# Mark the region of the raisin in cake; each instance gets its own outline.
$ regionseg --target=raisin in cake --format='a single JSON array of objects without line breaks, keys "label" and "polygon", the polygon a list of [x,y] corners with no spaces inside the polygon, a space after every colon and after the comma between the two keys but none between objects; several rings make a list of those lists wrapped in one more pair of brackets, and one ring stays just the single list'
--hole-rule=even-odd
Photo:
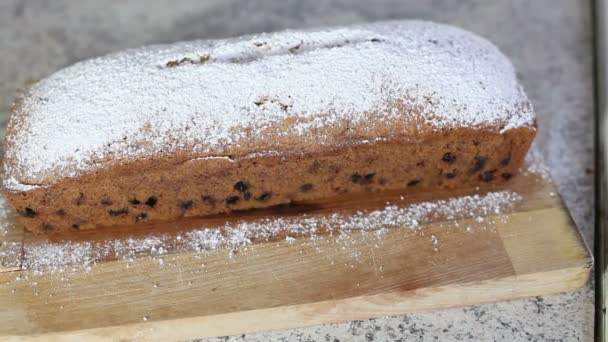
[{"label": "raisin in cake", "polygon": [[397,21],[306,31],[288,31],[220,40],[203,40],[131,49],[78,63],[55,73],[25,90],[15,100],[5,142],[4,190],[28,230],[36,232],[91,229],[97,227],[222,213],[331,196],[342,193],[401,188],[411,192],[442,188],[473,187],[485,182],[503,182],[515,175],[535,134],[535,115],[508,59],[489,41],[458,28],[423,21]]}]

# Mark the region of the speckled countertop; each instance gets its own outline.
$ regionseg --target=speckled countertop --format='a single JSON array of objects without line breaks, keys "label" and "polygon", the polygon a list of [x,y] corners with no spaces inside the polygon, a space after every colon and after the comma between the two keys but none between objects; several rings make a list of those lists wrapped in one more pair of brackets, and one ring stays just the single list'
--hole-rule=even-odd
[{"label": "speckled countertop", "polygon": [[[275,30],[288,27],[295,28],[399,18],[420,18],[455,24],[485,36],[493,41],[511,58],[540,118],[538,145],[545,157],[561,193],[575,221],[589,244],[593,243],[593,153],[592,42],[590,1],[578,0],[448,1],[383,0],[251,1],[223,0],[146,1],[94,0],[80,1],[6,0],[0,2],[0,118],[4,121],[16,88],[81,59],[128,47],[196,38],[233,36],[245,33]],[[593,291],[591,283],[574,292],[500,303],[290,330],[212,339],[208,341],[490,341],[590,341],[593,334]]]}]

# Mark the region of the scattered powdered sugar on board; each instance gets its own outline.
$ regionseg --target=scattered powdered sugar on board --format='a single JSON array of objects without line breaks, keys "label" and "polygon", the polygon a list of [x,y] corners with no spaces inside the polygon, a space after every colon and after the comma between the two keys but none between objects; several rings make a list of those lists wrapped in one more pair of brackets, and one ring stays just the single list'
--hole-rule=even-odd
[{"label": "scattered powdered sugar on board", "polygon": [[10,230],[13,229],[13,221],[11,218],[11,214],[13,211],[6,198],[4,195],[0,193],[0,237],[7,235]]},{"label": "scattered powdered sugar on board", "polygon": [[0,268],[18,269],[20,265],[20,261],[22,254],[22,241],[0,241]]},{"label": "scattered powdered sugar on board", "polygon": [[543,179],[550,179],[550,173],[546,163],[536,142],[533,142],[526,156],[525,163],[525,167],[521,171],[522,175],[525,176],[529,174],[534,174],[538,175]]},{"label": "scattered powdered sugar on board", "polygon": [[21,235],[17,235],[19,240],[17,241],[8,234],[15,231],[15,212],[4,195],[0,193],[0,268],[18,269],[22,251],[22,243],[20,239]]},{"label": "scattered powdered sugar on board", "polygon": [[[22,268],[38,273],[54,273],[72,270],[89,270],[97,263],[107,259],[116,259],[126,261],[128,267],[133,267],[139,257],[152,257],[162,265],[165,257],[173,253],[188,252],[204,260],[205,256],[216,250],[225,250],[228,255],[244,252],[252,243],[276,242],[277,236],[289,243],[300,242],[313,244],[319,239],[334,239],[338,247],[346,249],[359,239],[366,239],[371,236],[380,239],[388,229],[403,229],[405,234],[424,234],[423,223],[445,220],[448,227],[454,227],[451,221],[469,218],[474,218],[485,227],[490,227],[494,224],[492,217],[512,211],[522,198],[519,194],[509,191],[499,191],[480,195],[471,195],[401,206],[395,203],[387,204],[382,210],[358,211],[351,214],[309,215],[304,214],[294,217],[270,218],[232,223],[210,228],[192,230],[178,234],[152,234],[144,238],[133,238],[95,242],[77,242],[49,243],[25,246]],[[431,242],[435,251],[439,246],[435,237]]]},{"label": "scattered powdered sugar on board", "polygon": [[17,103],[16,112],[10,117],[4,187],[14,191],[26,191],[37,185],[47,185],[63,177],[75,177],[91,170],[109,166],[113,162],[155,157],[185,150],[191,158],[245,154],[291,148],[301,151],[344,142],[343,130],[331,127],[348,127],[362,141],[387,138],[386,128],[401,124],[407,132],[390,132],[416,135],[420,130],[465,127],[489,129],[499,132],[522,126],[534,126],[534,113],[509,61],[491,42],[453,26],[419,21],[394,21],[311,31],[287,31],[220,40],[186,42],[133,49],[81,62],[64,69],[33,85]]}]

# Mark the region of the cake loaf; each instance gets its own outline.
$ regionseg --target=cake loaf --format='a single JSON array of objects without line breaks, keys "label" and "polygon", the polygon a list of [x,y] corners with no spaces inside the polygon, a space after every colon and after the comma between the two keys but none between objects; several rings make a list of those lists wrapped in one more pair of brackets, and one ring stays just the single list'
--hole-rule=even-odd
[{"label": "cake loaf", "polygon": [[27,229],[37,233],[72,230],[223,213],[333,196],[341,193],[403,188],[405,192],[460,188],[507,181],[516,174],[535,135],[535,115],[508,59],[491,42],[456,27],[421,21],[396,21],[304,31],[287,31],[219,40],[203,40],[137,48],[83,61],[59,71],[21,91],[14,102],[5,141],[3,190]]}]

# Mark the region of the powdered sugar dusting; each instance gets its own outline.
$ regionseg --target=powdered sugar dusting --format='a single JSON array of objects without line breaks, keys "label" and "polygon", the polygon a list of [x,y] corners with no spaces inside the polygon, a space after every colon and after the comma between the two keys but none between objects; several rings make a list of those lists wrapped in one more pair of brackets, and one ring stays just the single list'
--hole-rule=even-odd
[{"label": "powdered sugar dusting", "polygon": [[545,179],[550,179],[550,175],[549,170],[543,156],[540,151],[537,143],[534,141],[528,152],[525,159],[525,163],[526,167],[521,170],[523,175],[525,176],[529,174],[535,174]]},{"label": "powdered sugar dusting", "polygon": [[0,268],[17,269],[19,266],[22,248],[22,243],[18,234],[16,237],[8,235],[16,230],[15,226],[14,209],[11,208],[5,196],[0,193]]},{"label": "powdered sugar dusting", "polygon": [[[361,141],[373,141],[394,134],[413,135],[428,128],[432,130],[463,126],[491,129],[498,132],[517,127],[533,125],[534,117],[531,106],[518,83],[512,65],[489,41],[457,28],[421,21],[396,21],[313,31],[289,31],[223,40],[185,42],[134,49],[82,62],[58,72],[32,86],[11,118],[6,153],[5,188],[15,191],[26,191],[37,185],[48,185],[62,177],[74,177],[112,163],[187,151],[190,158],[249,154],[261,151],[294,149],[299,152],[342,142],[344,132],[330,127],[349,127]],[[386,127],[404,127],[388,133]]]},{"label": "powdered sugar dusting", "polygon": [[[38,273],[54,273],[74,269],[89,269],[99,262],[106,259],[116,259],[126,261],[129,268],[141,257],[152,257],[159,261],[160,265],[164,264],[164,257],[172,253],[181,252],[188,252],[203,259],[211,251],[222,249],[230,255],[245,251],[250,244],[272,242],[279,238],[291,243],[295,241],[304,241],[313,244],[320,239],[334,239],[338,247],[344,249],[361,239],[380,238],[388,229],[402,229],[404,234],[424,234],[423,224],[430,222],[449,222],[446,227],[454,228],[453,220],[473,218],[485,228],[490,227],[494,224],[493,217],[512,211],[522,198],[519,194],[509,191],[500,191],[481,195],[473,195],[401,206],[397,203],[389,203],[383,209],[370,211],[358,211],[352,214],[310,215],[305,214],[295,217],[269,218],[252,221],[233,223],[202,229],[195,229],[181,234],[152,234],[144,238],[134,238],[96,242],[78,242],[48,243],[26,246],[22,267]],[[430,242],[435,250],[439,250],[439,240],[431,238]],[[470,227],[466,231],[473,231]]]},{"label": "powdered sugar dusting", "polygon": [[13,229],[14,225],[11,213],[14,211],[10,206],[6,198],[3,194],[0,194],[0,237],[7,235],[9,231]]}]

